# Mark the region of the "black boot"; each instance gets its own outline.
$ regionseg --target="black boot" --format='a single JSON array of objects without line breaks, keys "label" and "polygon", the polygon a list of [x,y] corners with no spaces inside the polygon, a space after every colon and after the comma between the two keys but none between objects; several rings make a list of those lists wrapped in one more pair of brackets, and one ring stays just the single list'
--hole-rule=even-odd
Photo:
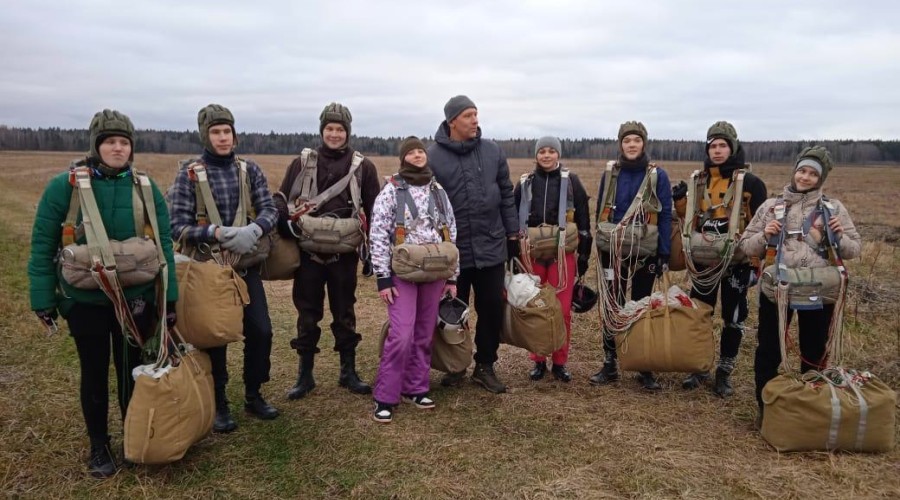
[{"label": "black boot", "polygon": [[116,466],[112,456],[108,437],[105,439],[91,439],[91,443],[89,464],[89,472],[92,477],[99,479],[103,479],[112,476],[116,473]]},{"label": "black boot", "polygon": [[551,369],[551,371],[555,379],[559,381],[569,383],[572,379],[572,375],[567,369],[565,365],[556,365],[554,364]]},{"label": "black boot", "polygon": [[499,379],[496,375],[493,368],[493,364],[489,363],[476,363],[476,365],[472,375],[472,380],[482,386],[490,392],[497,394],[506,392],[507,388]]},{"label": "black boot", "polygon": [[262,395],[257,392],[245,395],[245,412],[249,415],[264,420],[272,420],[279,416],[278,410],[266,402]]},{"label": "black boot", "polygon": [[547,368],[546,361],[541,361],[539,362],[535,362],[534,368],[529,372],[529,376],[532,381],[537,381],[543,379],[546,374]]},{"label": "black boot", "polygon": [[235,430],[237,426],[231,415],[229,407],[229,403],[226,397],[224,388],[215,390],[215,395],[216,411],[213,426],[213,432],[218,433],[229,433]]},{"label": "black boot", "polygon": [[699,388],[709,377],[709,373],[704,372],[703,372],[689,374],[682,382],[682,388],[687,390],[691,390]]},{"label": "black boot", "polygon": [[640,372],[637,378],[641,385],[644,390],[652,392],[660,391],[662,389],[656,378],[652,372]]},{"label": "black boot", "polygon": [[356,354],[355,350],[340,351],[340,368],[339,385],[346,388],[352,392],[358,394],[371,394],[372,391],[370,386],[362,381],[356,372],[355,363]]},{"label": "black boot", "polygon": [[720,397],[724,399],[733,395],[734,391],[730,381],[730,372],[718,367],[715,373],[715,378],[713,392]]},{"label": "black boot", "polygon": [[590,377],[589,382],[593,385],[605,385],[619,380],[620,376],[617,367],[617,360],[615,354],[611,352],[606,352],[604,363],[600,371]]},{"label": "black boot", "polygon": [[316,384],[312,374],[314,365],[315,352],[303,352],[300,356],[298,371],[298,378],[296,384],[288,391],[287,396],[289,400],[296,400],[302,398],[311,392],[315,388]]}]

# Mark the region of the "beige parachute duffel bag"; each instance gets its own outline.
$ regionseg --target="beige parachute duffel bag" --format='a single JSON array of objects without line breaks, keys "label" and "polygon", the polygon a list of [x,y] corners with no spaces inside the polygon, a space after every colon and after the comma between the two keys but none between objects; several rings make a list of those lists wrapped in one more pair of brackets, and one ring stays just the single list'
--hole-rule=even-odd
[{"label": "beige parachute duffel bag", "polygon": [[243,340],[243,308],[250,302],[246,283],[231,266],[220,264],[213,260],[201,262],[190,260],[176,263],[176,274],[179,290],[179,299],[176,304],[177,326],[185,341],[200,349],[216,347]]},{"label": "beige parachute duffel bag", "polygon": [[393,246],[391,254],[391,266],[395,275],[403,280],[415,283],[428,283],[452,278],[456,270],[459,257],[458,249],[452,242],[444,241],[436,244],[412,244],[406,243]]},{"label": "beige parachute duffel bag", "polygon": [[[124,424],[124,457],[131,462],[145,464],[165,464],[180,460],[191,446],[209,434],[212,428],[215,412],[214,393],[210,359],[205,352],[186,346],[185,351],[157,361],[157,365],[143,365],[135,369],[135,386],[128,408]],[[174,365],[171,360],[179,360],[179,364]]]},{"label": "beige parachute duffel bag", "polygon": [[689,240],[691,260],[695,263],[707,266],[714,266],[719,264],[728,256],[728,252],[733,246],[733,253],[730,262],[735,263],[740,263],[747,262],[748,258],[740,248],[734,235],[730,233],[717,234],[713,233],[702,233],[698,231],[692,231]]},{"label": "beige parachute duffel bag", "polygon": [[596,245],[601,252],[608,253],[614,253],[621,256],[644,257],[656,254],[658,245],[658,226],[651,224],[634,224],[624,225],[608,222],[599,222],[596,228]]},{"label": "beige parachute duffel bag", "polygon": [[516,306],[510,303],[508,297],[515,292],[510,290],[510,286],[516,286],[516,281],[510,270],[508,274],[507,295],[505,302],[500,340],[505,343],[525,349],[537,355],[550,355],[564,345],[567,335],[560,303],[556,295],[556,289],[548,285],[540,286],[537,295],[528,300],[524,306]]},{"label": "beige parachute duffel bag", "polygon": [[647,309],[625,332],[614,336],[620,368],[624,370],[636,371],[677,372],[692,373],[707,372],[712,368],[715,356],[715,342],[712,323],[712,308],[701,301],[695,301],[696,308],[664,306],[654,309]]},{"label": "beige parachute duffel bag", "polygon": [[863,452],[885,452],[893,449],[895,442],[895,429],[897,393],[871,373],[841,368],[828,368],[820,372],[810,371],[799,377],[792,374],[778,375],[766,384],[762,392],[764,408],[760,432],[763,438],[778,451],[825,451],[840,450]]},{"label": "beige parachute duffel bag", "polygon": [[[431,356],[431,368],[446,373],[458,373],[466,370],[473,360],[473,353],[475,348],[474,339],[474,331],[467,329],[461,329],[462,335],[456,334],[446,334],[441,328],[437,328],[433,337]],[[380,329],[379,350],[379,356],[383,355],[383,347],[389,331],[390,321],[385,321]]]}]

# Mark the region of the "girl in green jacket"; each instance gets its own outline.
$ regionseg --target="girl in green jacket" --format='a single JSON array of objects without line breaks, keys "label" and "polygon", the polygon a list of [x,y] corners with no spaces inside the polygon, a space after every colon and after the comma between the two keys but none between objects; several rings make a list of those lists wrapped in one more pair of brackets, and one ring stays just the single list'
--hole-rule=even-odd
[{"label": "girl in green jacket", "polygon": [[[66,319],[79,356],[81,372],[80,400],[91,445],[89,469],[92,476],[101,478],[113,475],[117,469],[109,447],[108,424],[108,372],[110,351],[113,355],[117,378],[118,399],[123,421],[133,387],[132,371],[140,362],[141,349],[137,344],[150,339],[159,320],[156,305],[158,280],[151,275],[142,283],[123,287],[124,301],[136,325],[135,339],[126,338],[112,302],[102,290],[88,280],[79,282],[62,272],[63,264],[70,270],[78,267],[78,260],[71,261],[75,249],[86,244],[85,230],[91,230],[84,222],[77,196],[73,197],[76,166],[83,176],[87,173],[103,227],[109,240],[121,242],[133,238],[154,241],[153,237],[137,227],[142,215],[135,216],[135,206],[145,206],[143,218],[147,226],[155,226],[159,243],[167,265],[163,268],[168,274],[168,286],[165,299],[169,304],[166,322],[173,326],[177,289],[168,215],[164,198],[156,185],[151,182],[152,200],[144,200],[155,208],[157,223],[152,225],[147,218],[153,212],[138,200],[137,178],[132,174],[134,126],[127,116],[115,111],[106,110],[96,113],[90,125],[90,155],[50,180],[39,203],[33,227],[29,268],[31,308],[51,332],[55,330],[58,311]],[[128,265],[121,257],[116,261],[119,278]],[[70,206],[74,201],[76,217],[70,216]]]}]

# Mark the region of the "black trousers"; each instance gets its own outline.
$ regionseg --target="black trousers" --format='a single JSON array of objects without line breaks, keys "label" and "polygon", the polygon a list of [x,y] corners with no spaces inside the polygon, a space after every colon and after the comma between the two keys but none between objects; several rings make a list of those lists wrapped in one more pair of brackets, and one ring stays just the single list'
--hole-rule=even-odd
[{"label": "black trousers", "polygon": [[[105,441],[108,436],[109,388],[109,363],[111,350],[116,373],[118,402],[123,422],[134,387],[132,370],[141,363],[141,349],[127,340],[123,336],[112,306],[106,306],[78,303],[70,310],[66,319],[78,353],[81,373],[80,390],[81,405],[89,437],[93,441]],[[142,338],[149,338],[157,319],[155,306],[140,299],[133,299],[129,304]]]},{"label": "black trousers", "polygon": [[[638,266],[634,271],[631,281],[631,300],[635,301],[651,295],[656,275],[649,268],[650,263],[655,263],[657,259],[653,256],[642,261],[629,260],[624,263],[620,273],[620,278],[614,282],[603,277],[600,286],[612,286],[616,302],[620,306],[625,304],[628,282],[625,278],[632,272],[631,268]],[[604,352],[615,354],[616,350],[614,337],[604,330],[603,341]],[[611,259],[608,253],[600,252],[602,269],[609,269]]]},{"label": "black trousers", "polygon": [[[243,320],[244,348],[243,378],[246,396],[258,396],[262,384],[269,381],[271,364],[270,359],[273,335],[265,291],[259,273],[258,266],[246,270],[243,278],[247,286],[250,302],[244,309]],[[222,395],[229,380],[227,365],[227,345],[205,350],[210,357],[215,390]]]},{"label": "black trousers", "polygon": [[356,332],[356,322],[355,307],[356,297],[358,257],[356,253],[341,254],[335,262],[324,264],[313,261],[309,254],[301,251],[300,266],[294,277],[292,298],[299,315],[297,322],[297,338],[291,341],[291,346],[301,354],[319,352],[318,345],[321,335],[319,324],[323,317],[326,288],[329,305],[333,320],[330,326],[335,340],[334,351],[354,351],[362,336]]},{"label": "black trousers", "polygon": [[[764,386],[778,374],[778,368],[781,362],[777,305],[761,294],[759,311],[758,344],[755,355],[754,366],[757,403],[762,407],[761,393]],[[823,369],[827,364],[825,357],[828,331],[834,312],[834,304],[827,304],[820,310],[805,310],[797,311],[801,362],[801,371],[805,372],[811,369]],[[790,324],[795,311],[788,309],[787,325]]]},{"label": "black trousers", "polygon": [[497,353],[500,342],[500,333],[502,326],[502,317],[504,310],[504,286],[505,266],[503,262],[494,266],[482,268],[471,268],[461,269],[457,282],[457,288],[458,298],[464,302],[469,303],[470,292],[474,290],[474,305],[477,316],[476,333],[475,338],[476,350],[474,357],[475,363],[492,364],[496,362],[498,358]]},{"label": "black trousers", "polygon": [[721,314],[724,323],[721,336],[720,347],[720,358],[735,358],[738,354],[744,330],[743,322],[747,319],[749,309],[747,298],[751,275],[753,269],[750,264],[736,264],[730,268],[727,275],[710,290],[698,291],[697,286],[693,284],[690,296],[703,302],[715,308],[719,295],[722,303]]}]

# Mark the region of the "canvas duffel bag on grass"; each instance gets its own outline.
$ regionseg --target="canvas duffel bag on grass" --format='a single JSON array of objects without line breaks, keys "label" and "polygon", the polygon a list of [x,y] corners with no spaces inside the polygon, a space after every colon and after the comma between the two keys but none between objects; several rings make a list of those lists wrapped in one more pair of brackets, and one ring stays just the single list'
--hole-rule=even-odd
[{"label": "canvas duffel bag on grass", "polygon": [[167,365],[159,369],[149,364],[135,370],[146,369],[136,377],[134,390],[128,408],[124,426],[124,457],[131,462],[145,464],[167,464],[181,459],[190,446],[204,438],[212,430],[215,408],[210,360],[206,353],[195,349],[191,349],[182,356],[176,357],[181,360],[178,366]]},{"label": "canvas duffel bag on grass", "polygon": [[190,261],[176,263],[176,273],[179,290],[179,299],[176,304],[177,326],[185,341],[201,349],[225,345],[229,343],[243,340],[243,307],[249,303],[249,296],[246,284],[234,269],[209,260],[204,262]]},{"label": "canvas duffel bag on grass", "polygon": [[525,349],[533,353],[546,356],[550,355],[564,345],[566,338],[566,331],[560,304],[554,287],[546,285],[541,287],[538,295],[528,301],[524,307],[515,307],[507,301],[504,306],[503,320],[501,334],[501,342]]},{"label": "canvas duffel bag on grass", "polygon": [[864,452],[885,452],[893,449],[895,442],[895,415],[897,400],[897,393],[872,374],[839,368],[831,368],[818,372],[808,372],[800,378],[794,375],[779,375],[766,384],[762,392],[764,407],[761,431],[762,437],[779,452],[794,451],[840,450]]},{"label": "canvas duffel bag on grass", "polygon": [[707,372],[712,368],[715,355],[715,341],[713,333],[711,307],[696,300],[696,308],[663,306],[656,309],[647,309],[631,326],[625,333],[614,336],[620,369],[633,371],[679,372],[692,373]]},{"label": "canvas duffel bag on grass", "polygon": [[[438,328],[434,333],[431,356],[431,368],[446,373],[457,373],[466,370],[472,362],[475,347],[474,340],[474,330],[463,329],[462,335],[446,335],[442,329]],[[389,329],[389,321],[385,321],[381,327],[379,343],[379,357],[383,352],[383,348]]]}]

